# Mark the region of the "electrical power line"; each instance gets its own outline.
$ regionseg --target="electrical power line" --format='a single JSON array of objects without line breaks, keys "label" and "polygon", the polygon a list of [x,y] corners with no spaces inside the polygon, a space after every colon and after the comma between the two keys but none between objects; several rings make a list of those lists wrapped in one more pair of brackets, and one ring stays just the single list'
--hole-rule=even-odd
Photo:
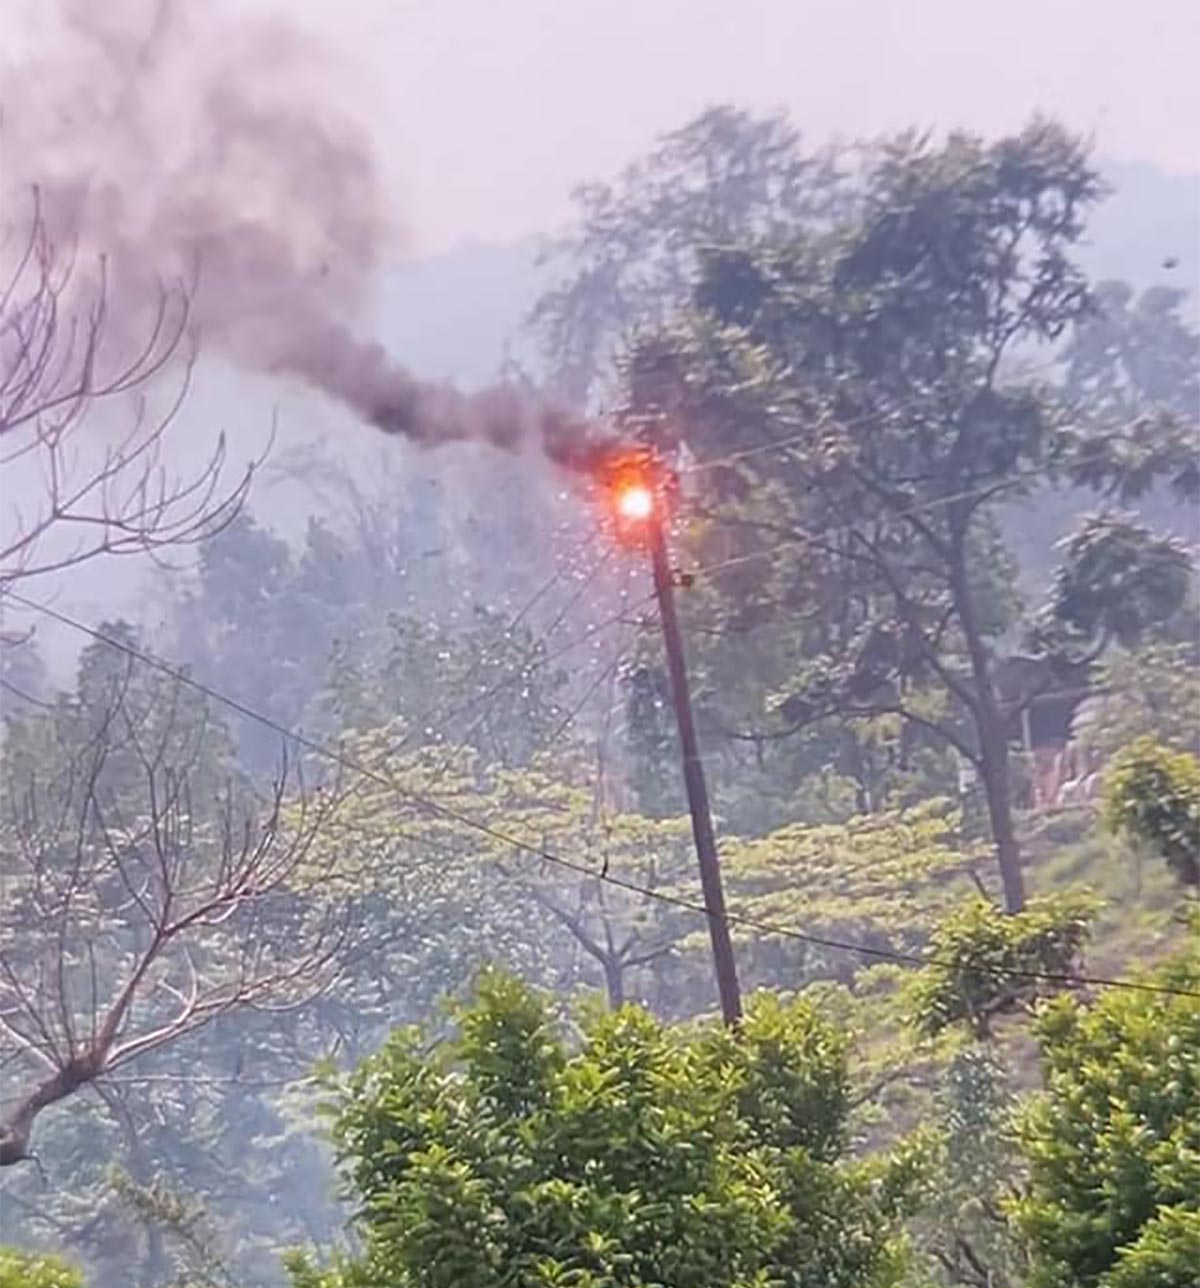
[{"label": "electrical power line", "polygon": [[[512,618],[507,621],[475,659],[460,683],[465,686],[474,680],[489,662],[494,660],[496,653],[533,609],[553,588],[563,576],[563,568],[557,568],[545,582],[526,601]],[[405,750],[417,733],[415,729],[381,753],[383,759]],[[444,709],[434,715],[428,723],[443,723],[451,717]]]},{"label": "electrical power line", "polygon": [[[610,549],[590,569],[537,640],[526,650],[521,663],[507,680],[499,683],[457,709],[452,716],[432,717],[429,723],[444,723],[481,705],[513,682],[526,679],[549,661],[548,655],[536,658],[537,651],[561,626],[570,612],[583,597],[602,571],[611,553]],[[492,711],[494,703],[481,710],[478,716],[460,736],[460,742],[466,743],[488,718]],[[452,749],[435,775],[435,782],[447,771],[453,759]],[[477,672],[480,667],[471,668]]]},{"label": "electrical power line", "polygon": [[[460,824],[514,849],[561,868],[706,918],[711,915],[702,903],[648,887],[559,854],[512,835],[499,828],[398,786],[386,777],[329,746],[290,729],[271,718],[201,682],[167,662],[115,638],[52,607],[30,599],[7,587],[3,593],[14,601],[166,675],[323,758],[384,787],[430,813]],[[960,969],[957,963],[922,955],[847,942],[727,910],[725,922],[826,949],[912,965]],[[968,969],[999,978],[1035,980],[1075,987],[1083,985],[1121,989],[1143,993],[1200,999],[1200,990],[1189,990],[1135,980],[976,965]]]}]

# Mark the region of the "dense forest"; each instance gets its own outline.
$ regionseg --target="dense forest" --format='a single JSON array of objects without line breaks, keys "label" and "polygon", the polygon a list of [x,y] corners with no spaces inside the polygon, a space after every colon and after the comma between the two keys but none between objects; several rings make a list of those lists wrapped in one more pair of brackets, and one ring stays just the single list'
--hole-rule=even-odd
[{"label": "dense forest", "polygon": [[[133,358],[106,372],[102,307],[66,319],[71,271],[34,215],[0,318],[0,445],[37,465],[44,491],[0,542],[4,714],[0,848],[0,1288],[566,1288],[930,1288],[1188,1288],[1200,1267],[1200,610],[1194,583],[1200,492],[1200,339],[1186,290],[1092,278],[1084,269],[1091,222],[1110,194],[1085,143],[1045,118],[1006,138],[898,136],[810,152],[786,118],[711,108],[607,182],[580,189],[575,224],[544,247],[545,281],[505,376],[671,467],[671,552],[745,1015],[735,1028],[721,1024],[657,611],[644,548],[620,540],[593,489],[536,455],[463,442],[424,451],[383,439],[371,455],[289,449],[242,473],[222,453],[172,474],[173,406],[186,395],[186,314],[167,298]],[[155,560],[142,615],[83,622],[37,580],[67,565],[95,576],[120,553]],[[53,684],[31,620],[79,637],[74,678]],[[281,534],[264,518],[270,477],[305,499],[305,530]],[[122,430],[102,456],[85,449],[95,411]]]}]

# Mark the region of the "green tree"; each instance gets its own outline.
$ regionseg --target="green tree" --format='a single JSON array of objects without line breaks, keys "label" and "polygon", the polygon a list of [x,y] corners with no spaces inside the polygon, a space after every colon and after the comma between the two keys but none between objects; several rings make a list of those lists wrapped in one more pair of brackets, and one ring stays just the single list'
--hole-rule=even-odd
[{"label": "green tree", "polygon": [[1011,1129],[1015,1100],[1007,1084],[1006,1073],[996,1054],[983,1044],[973,1044],[957,1052],[943,1072],[936,1091],[930,1120],[915,1142],[924,1154],[925,1183],[907,1226],[917,1248],[931,1258],[940,1281],[977,1288],[1004,1288],[1023,1283],[1028,1267],[1023,1245],[1005,1206],[1017,1189],[1020,1173],[1020,1158]]},{"label": "green tree", "polygon": [[369,729],[399,718],[410,727],[405,747],[433,744],[472,748],[488,765],[522,766],[553,738],[567,716],[568,670],[548,659],[553,650],[533,626],[513,622],[509,614],[480,607],[451,625],[393,613],[376,626],[362,629],[355,640],[335,647],[324,703],[340,728]]},{"label": "green tree", "polygon": [[[749,983],[770,987],[796,987],[820,977],[849,981],[864,962],[859,956],[787,936],[788,929],[856,944],[881,953],[919,951],[943,915],[972,888],[970,874],[984,856],[960,847],[958,813],[943,799],[907,809],[857,816],[844,823],[786,825],[757,838],[726,837],[720,845],[729,909],[740,918],[782,928],[778,934],[747,924],[733,926],[742,972]],[[699,949],[703,942],[700,926],[687,943]]]},{"label": "green tree", "polygon": [[[989,143],[960,134],[939,145],[908,135],[869,151],[853,199],[831,226],[798,226],[791,238],[718,249],[703,256],[693,315],[681,333],[654,338],[632,360],[656,373],[657,382],[631,379],[630,415],[668,447],[681,432],[699,461],[710,502],[701,509],[701,553],[720,550],[714,582],[743,616],[773,611],[794,636],[790,699],[777,705],[787,728],[800,729],[822,719],[892,715],[951,746],[979,771],[1008,910],[1019,910],[1025,899],[1009,749],[1019,709],[1000,697],[995,678],[996,652],[1016,621],[1012,569],[1000,555],[999,506],[1059,474],[1121,498],[1140,493],[1159,468],[1183,489],[1196,481],[1175,429],[1139,425],[1124,433],[1067,416],[1043,384],[1022,374],[1017,355],[1046,350],[1088,312],[1087,282],[1071,257],[1103,188],[1082,144],[1052,123],[1036,121],[1019,135]],[[776,693],[787,693],[787,673],[772,677]],[[1140,594],[1142,582],[1125,578],[1122,587]],[[930,692],[944,700],[930,713]]]},{"label": "green tree", "polygon": [[[1025,1115],[1021,1135],[1030,1171],[1027,1193],[1015,1210],[1033,1253],[1032,1288],[1190,1288],[1196,1283],[1200,1230],[1200,1002],[1196,997],[1111,990],[1090,1003],[1061,998],[1049,1006],[1037,1024],[1046,1084]],[[1147,982],[1195,993],[1200,985],[1200,965],[1193,951],[1159,969]]]},{"label": "green tree", "polygon": [[665,1285],[881,1285],[897,1281],[893,1232],[862,1170],[842,1162],[847,1104],[846,1041],[807,1004],[759,996],[736,1034],[711,1025],[671,1031],[632,1007],[586,1018],[578,1040],[569,1046],[542,999],[510,978],[489,974],[456,1015],[456,1034],[431,1048],[418,1032],[400,1033],[338,1087],[334,1135],[360,1205],[361,1259],[325,1276],[297,1267],[296,1284],[445,1285]]},{"label": "green tree", "polygon": [[1119,423],[1155,409],[1172,413],[1186,420],[1194,418],[1200,399],[1200,336],[1180,313],[1188,293],[1175,288],[1155,286],[1138,295],[1126,282],[1105,280],[1095,286],[1092,310],[1075,325],[1064,355],[1067,393],[1093,414],[1100,410]]},{"label": "green tree", "polygon": [[[1154,286],[1137,298],[1132,287],[1121,281],[1100,281],[1092,291],[1092,306],[1072,327],[1062,353],[1062,395],[1073,414],[1087,420],[1094,434],[1111,435],[1117,444],[1131,435],[1171,442],[1182,462],[1195,454],[1191,444],[1200,400],[1197,377],[1200,336],[1181,314],[1185,292]],[[1059,480],[1037,488],[1030,498],[1003,515],[1005,536],[1021,562],[1023,584],[1039,595],[1051,570],[1047,554],[1068,535],[1081,509],[1093,503],[1088,491]],[[1150,486],[1138,498],[1138,511],[1154,528],[1194,541],[1196,534],[1194,506],[1180,504],[1167,488]]]},{"label": "green tree", "polygon": [[[576,749],[565,747],[521,770],[484,765],[468,752],[426,747],[403,752],[405,726],[395,724],[348,737],[344,748],[360,763],[380,766],[381,776],[361,779],[342,798],[312,849],[313,865],[334,880],[370,893],[370,907],[378,909],[377,948],[369,953],[383,992],[405,997],[410,1010],[389,1019],[414,1019],[446,993],[459,992],[485,962],[503,963],[557,989],[598,985],[614,1005],[645,993],[656,965],[672,953],[695,919],[652,896],[676,888],[695,868],[687,819],[656,819],[606,807]],[[650,891],[645,896],[604,882],[607,875]],[[539,857],[545,851],[581,868],[568,869]]]},{"label": "green tree", "polygon": [[1187,603],[1192,580],[1192,563],[1185,545],[1175,538],[1158,536],[1128,515],[1104,514],[1087,517],[1061,544],[1064,560],[1055,573],[1048,604],[1038,625],[1046,637],[1042,642],[1048,651],[1069,652],[1075,645],[1096,655],[1112,643],[1129,648],[1153,641],[1154,633],[1180,614]]},{"label": "green tree", "polygon": [[530,321],[540,336],[553,387],[578,402],[586,401],[598,382],[610,376],[622,345],[637,331],[666,323],[688,301],[700,250],[788,229],[800,219],[826,213],[838,195],[836,159],[832,154],[805,155],[795,129],[780,115],[757,117],[730,106],[713,106],[659,140],[652,152],[628,165],[614,183],[589,183],[575,191],[579,222],[571,232],[551,242],[544,257],[558,278],[535,307]]},{"label": "green tree", "polygon": [[1113,832],[1125,833],[1160,854],[1181,882],[1200,886],[1200,760],[1188,752],[1176,752],[1147,737],[1130,744],[1110,765],[1105,778],[1103,812],[1105,825]]},{"label": "green tree", "polygon": [[56,1257],[25,1253],[12,1248],[0,1246],[0,1288],[85,1288],[82,1276],[65,1262]]},{"label": "green tree", "polygon": [[1025,1007],[1067,985],[1076,971],[1095,908],[1091,899],[1079,896],[1036,898],[1020,914],[1003,916],[987,899],[974,899],[954,911],[937,926],[929,941],[931,964],[921,969],[908,985],[912,1019],[920,1031],[933,1036],[955,1023],[964,1023],[978,1039],[989,1037],[994,1016]]}]

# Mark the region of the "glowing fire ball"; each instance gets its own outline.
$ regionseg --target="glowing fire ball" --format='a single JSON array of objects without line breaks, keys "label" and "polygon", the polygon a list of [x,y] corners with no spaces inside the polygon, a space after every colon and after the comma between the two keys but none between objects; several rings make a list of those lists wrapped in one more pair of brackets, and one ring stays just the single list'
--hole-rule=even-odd
[{"label": "glowing fire ball", "polygon": [[623,485],[615,495],[615,508],[620,517],[630,521],[644,521],[652,516],[655,506],[655,499],[653,491],[649,486],[635,481]]},{"label": "glowing fire ball", "polygon": [[631,544],[644,544],[654,522],[665,520],[671,479],[658,456],[650,449],[639,446],[615,448],[602,462],[595,475],[604,507],[609,513],[618,538]]}]

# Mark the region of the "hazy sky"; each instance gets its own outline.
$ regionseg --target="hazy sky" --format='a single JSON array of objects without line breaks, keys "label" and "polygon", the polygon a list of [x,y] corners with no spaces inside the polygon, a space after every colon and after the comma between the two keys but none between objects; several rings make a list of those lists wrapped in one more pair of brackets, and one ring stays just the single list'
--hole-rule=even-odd
[{"label": "hazy sky", "polygon": [[719,0],[221,0],[0,0],[0,49],[19,58],[26,37],[56,7],[109,14],[140,13],[142,25],[159,2],[202,14],[212,5],[243,18],[274,10],[313,30],[338,71],[333,78],[341,106],[367,123],[409,233],[409,251],[443,250],[462,240],[505,240],[555,225],[567,214],[570,189],[582,180],[610,175],[655,138],[715,101],[761,109],[784,108],[813,141],[876,134],[914,125],[941,129],[959,124],[990,134],[1018,126],[1039,108],[1094,136],[1101,154],[1112,161],[1146,160],[1174,172],[1200,172],[1200,76],[1200,0]]},{"label": "hazy sky", "polygon": [[[553,227],[567,217],[571,187],[583,180],[611,175],[655,138],[715,101],[759,109],[784,108],[813,141],[876,134],[915,125],[940,129],[963,125],[990,134],[1018,126],[1039,108],[1094,136],[1109,160],[1144,160],[1173,172],[1200,172],[1196,125],[1200,118],[1200,0],[809,0],[161,0],[203,15],[211,4],[245,17],[275,10],[312,29],[333,64],[339,105],[366,124],[397,208],[409,229],[409,255],[444,250],[464,240],[500,242]],[[143,24],[157,0],[0,0],[0,54],[17,62],[44,37],[47,14],[59,6],[81,13],[138,13]],[[198,391],[187,415],[220,422]],[[239,403],[240,420],[270,424],[269,409],[254,411]],[[112,565],[93,589],[111,601]],[[453,319],[453,335],[462,340],[471,327]],[[308,400],[309,420],[322,409]],[[5,159],[0,131],[0,180]]]},{"label": "hazy sky", "polygon": [[561,220],[572,184],[612,172],[652,138],[715,100],[763,108],[784,107],[813,139],[876,133],[914,124],[939,128],[962,124],[989,133],[1019,125],[1036,108],[1059,115],[1075,128],[1094,133],[1103,154],[1118,160],[1146,159],[1174,171],[1200,171],[1200,76],[1200,2],[1191,0],[831,0],[336,0],[291,0],[290,12],[303,15],[342,55],[360,99],[353,108],[370,110],[390,178],[404,194],[410,227],[423,248],[443,248],[461,239],[508,238]]}]

